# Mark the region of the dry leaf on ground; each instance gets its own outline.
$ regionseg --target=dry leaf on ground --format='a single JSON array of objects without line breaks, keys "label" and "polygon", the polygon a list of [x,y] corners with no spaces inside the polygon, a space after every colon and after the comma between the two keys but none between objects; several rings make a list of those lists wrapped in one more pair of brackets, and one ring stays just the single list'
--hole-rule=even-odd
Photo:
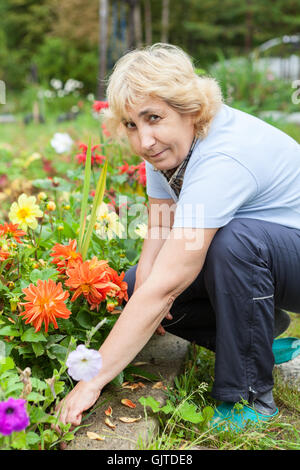
[{"label": "dry leaf on ground", "polygon": [[101,436],[98,434],[93,432],[87,431],[87,437],[92,440],[96,440],[103,441],[105,440],[105,437]]},{"label": "dry leaf on ground", "polygon": [[105,415],[108,416],[112,416],[112,409],[110,405],[107,410],[104,411]]},{"label": "dry leaf on ground", "polygon": [[166,390],[168,388],[162,384],[164,383],[160,381],[160,382],[155,383],[152,387],[152,389],[162,389]]},{"label": "dry leaf on ground", "polygon": [[145,387],[145,386],[142,382],[134,383],[125,382],[122,384],[122,388],[126,388],[132,390],[137,390],[137,389]]},{"label": "dry leaf on ground", "polygon": [[143,418],[140,416],[136,418],[130,417],[119,417],[119,420],[125,423],[133,423],[141,420]]},{"label": "dry leaf on ground", "polygon": [[104,422],[105,422],[105,423],[109,428],[114,429],[116,428],[116,425],[115,425],[111,422],[109,418],[106,418]]},{"label": "dry leaf on ground", "polygon": [[130,408],[135,408],[136,406],[131,400],[127,399],[123,399],[122,398],[121,403],[124,405]]}]

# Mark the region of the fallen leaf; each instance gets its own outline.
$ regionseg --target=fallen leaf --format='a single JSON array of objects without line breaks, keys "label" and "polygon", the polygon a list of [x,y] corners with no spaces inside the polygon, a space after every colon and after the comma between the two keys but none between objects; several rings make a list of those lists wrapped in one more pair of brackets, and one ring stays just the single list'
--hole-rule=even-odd
[{"label": "fallen leaf", "polygon": [[121,403],[124,405],[130,408],[135,408],[136,406],[131,400],[127,399],[123,399],[122,398]]},{"label": "fallen leaf", "polygon": [[144,362],[140,361],[142,362],[137,362],[132,365],[136,366],[139,366],[149,364],[148,362]]},{"label": "fallen leaf", "polygon": [[105,440],[105,437],[103,437],[98,434],[93,432],[87,431],[87,437],[92,440],[96,440],[103,441]]},{"label": "fallen leaf", "polygon": [[116,427],[116,425],[115,425],[111,422],[109,418],[106,418],[104,422],[105,422],[106,425],[112,429],[115,429]]},{"label": "fallen leaf", "polygon": [[123,382],[121,386],[123,387],[127,387],[125,386],[127,385],[131,382],[127,381],[125,382]]},{"label": "fallen leaf", "polygon": [[167,387],[163,385],[163,382],[159,382],[155,383],[152,387],[152,389],[165,389],[166,391]]},{"label": "fallen leaf", "polygon": [[110,405],[106,411],[105,409],[105,415],[107,416],[111,416],[112,414],[112,409]]},{"label": "fallen leaf", "polygon": [[109,418],[106,418],[104,422],[105,422],[106,425],[110,428],[114,430],[116,427],[117,426],[113,424]]},{"label": "fallen leaf", "polygon": [[140,388],[145,388],[146,386],[144,383],[140,382],[138,382]]},{"label": "fallen leaf", "polygon": [[137,383],[131,383],[133,384],[124,385],[123,388],[125,388],[133,390],[140,388],[140,385]]},{"label": "fallen leaf", "polygon": [[133,423],[138,421],[142,419],[142,417],[140,416],[136,418],[130,417],[119,417],[119,420],[125,423]]}]

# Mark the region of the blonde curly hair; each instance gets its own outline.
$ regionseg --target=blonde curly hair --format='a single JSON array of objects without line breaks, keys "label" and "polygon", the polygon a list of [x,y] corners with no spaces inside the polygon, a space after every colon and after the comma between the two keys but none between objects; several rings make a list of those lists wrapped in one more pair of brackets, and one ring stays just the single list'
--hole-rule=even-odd
[{"label": "blonde curly hair", "polygon": [[123,135],[125,129],[121,122],[127,115],[127,106],[132,107],[138,102],[143,100],[147,97],[153,97],[161,99],[178,112],[182,114],[193,113],[195,118],[195,133],[197,137],[206,137],[211,123],[222,103],[222,95],[220,87],[215,79],[198,75],[189,56],[180,48],[171,44],[157,43],[156,44],[128,52],[118,60],[108,80],[107,93],[107,98],[109,105],[108,109],[103,110],[104,120],[107,128],[113,137],[117,138]]}]

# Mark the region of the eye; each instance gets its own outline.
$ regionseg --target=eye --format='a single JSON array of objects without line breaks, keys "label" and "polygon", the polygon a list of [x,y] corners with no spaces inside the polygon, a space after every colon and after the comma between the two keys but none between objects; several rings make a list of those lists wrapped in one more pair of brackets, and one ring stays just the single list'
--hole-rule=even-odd
[{"label": "eye", "polygon": [[154,122],[160,119],[160,116],[153,114],[152,113],[149,117],[149,121],[152,122]]},{"label": "eye", "polygon": [[126,129],[130,130],[135,128],[135,124],[133,122],[127,121],[129,122],[124,122],[124,127],[125,125]]}]

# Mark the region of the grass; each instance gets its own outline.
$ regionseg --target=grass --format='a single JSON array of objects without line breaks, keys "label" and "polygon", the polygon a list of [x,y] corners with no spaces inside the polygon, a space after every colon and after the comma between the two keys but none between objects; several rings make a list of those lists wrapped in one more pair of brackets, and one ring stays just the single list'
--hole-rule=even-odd
[{"label": "grass", "polygon": [[[300,450],[300,395],[298,389],[285,381],[279,369],[275,367],[274,372],[274,398],[279,409],[279,413],[272,421],[265,423],[260,427],[249,428],[238,433],[231,431],[213,431],[207,426],[201,428],[180,419],[177,413],[167,417],[159,415],[160,429],[159,435],[151,438],[146,445],[140,442],[140,448],[151,450],[174,450],[199,448],[221,450]],[[187,400],[197,405],[201,411],[206,405],[214,407],[218,404],[210,395],[214,377],[214,353],[193,344],[190,347],[183,374],[177,377],[173,388],[168,388],[167,398],[181,405],[183,400]],[[290,314],[292,319],[290,327],[283,336],[293,336],[300,337],[300,315]]]}]

